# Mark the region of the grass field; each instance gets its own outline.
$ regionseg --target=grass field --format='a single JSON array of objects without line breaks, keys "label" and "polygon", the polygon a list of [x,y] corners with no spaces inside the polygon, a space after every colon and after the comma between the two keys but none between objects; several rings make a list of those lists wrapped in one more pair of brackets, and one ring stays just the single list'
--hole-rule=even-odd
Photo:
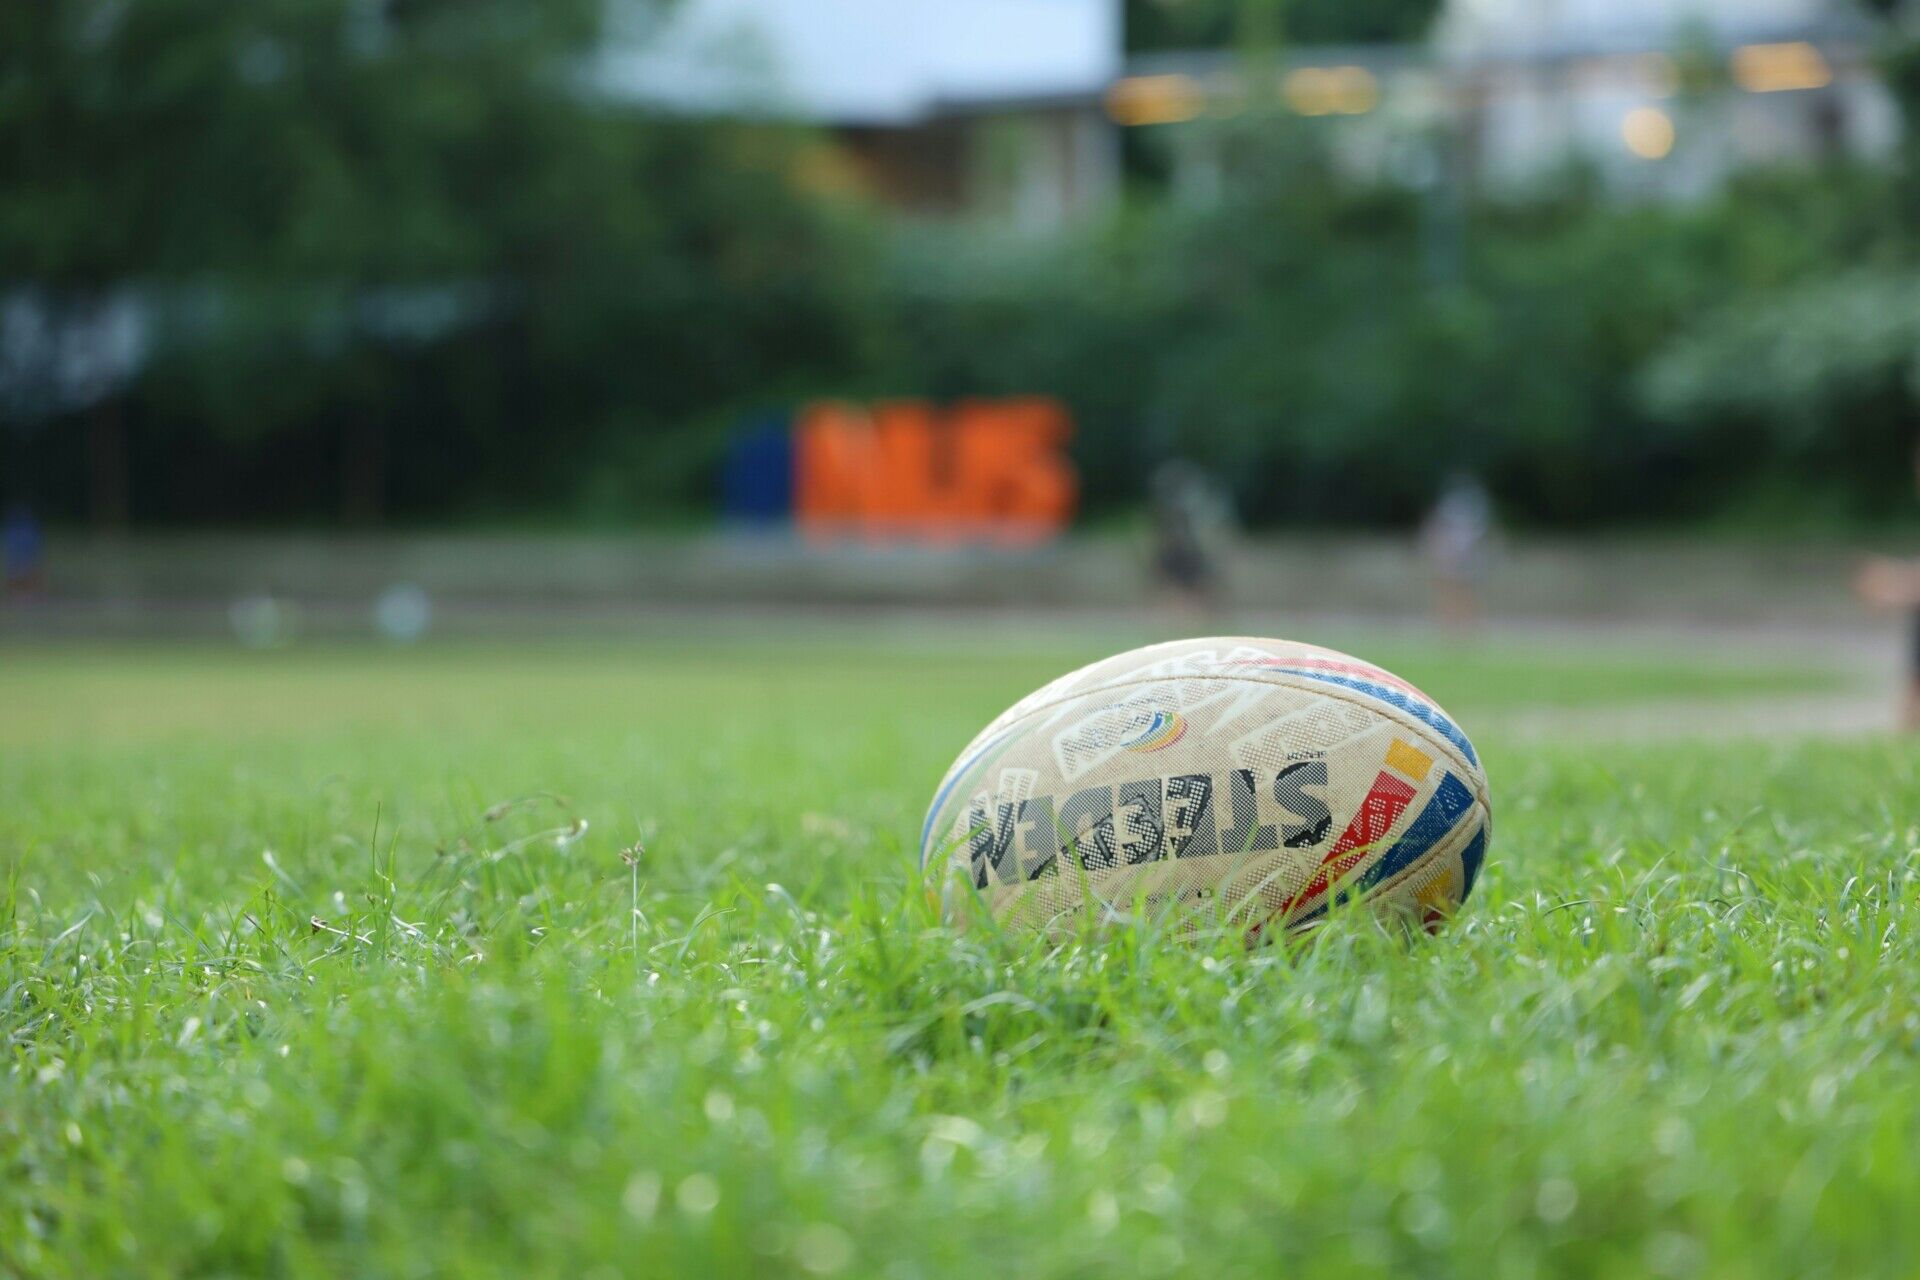
[{"label": "grass field", "polygon": [[[955,751],[1010,700],[1055,673],[1134,638],[1093,638],[1023,653],[813,637],[614,647],[318,649],[256,655],[201,648],[0,648],[0,1275],[421,1276],[1913,1276],[1920,1264],[1920,749],[1901,742],[1602,747],[1481,741],[1496,804],[1491,862],[1463,918],[1412,946],[1348,920],[1298,949],[1192,950],[1126,929],[1064,945],[944,932],[914,887],[913,849],[923,804]],[[1372,645],[1363,651],[1426,687],[1469,727],[1518,706],[1790,692],[1820,683],[1804,672],[1574,654]]]}]

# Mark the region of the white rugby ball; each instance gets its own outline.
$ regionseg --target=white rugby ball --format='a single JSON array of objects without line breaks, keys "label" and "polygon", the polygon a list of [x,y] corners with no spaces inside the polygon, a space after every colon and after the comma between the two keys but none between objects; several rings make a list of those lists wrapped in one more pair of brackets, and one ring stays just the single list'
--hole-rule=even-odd
[{"label": "white rugby ball", "polygon": [[1467,899],[1485,857],[1491,815],[1485,774],[1469,738],[1435,702],[1403,679],[1354,657],[1324,648],[1274,639],[1215,637],[1148,646],[1094,663],[1048,684],[1010,707],[968,744],[940,784],[921,830],[921,869],[941,879],[947,919],[962,925],[983,909],[1002,923],[1043,927],[1093,911],[1129,912],[1140,905],[1208,913],[1252,939],[1310,925],[1347,900],[1433,928]]}]

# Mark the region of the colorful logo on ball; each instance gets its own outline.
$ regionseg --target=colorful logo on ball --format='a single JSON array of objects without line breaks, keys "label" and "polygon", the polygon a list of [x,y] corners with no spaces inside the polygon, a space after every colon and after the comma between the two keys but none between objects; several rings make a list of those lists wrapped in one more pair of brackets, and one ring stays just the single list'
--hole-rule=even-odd
[{"label": "colorful logo on ball", "polygon": [[1158,710],[1143,714],[1143,722],[1137,728],[1130,724],[1120,745],[1127,750],[1138,753],[1149,753],[1158,751],[1177,743],[1189,729],[1187,719],[1176,712]]},{"label": "colorful logo on ball", "polygon": [[[1402,740],[1394,738],[1368,792],[1344,832],[1323,857],[1311,878],[1276,917],[1296,925],[1324,914],[1331,903],[1348,896],[1340,883],[1369,855],[1382,846],[1427,779],[1435,763],[1433,756]],[[1451,833],[1476,801],[1470,787],[1451,771],[1443,768],[1440,782],[1426,804],[1396,839],[1350,888],[1362,893],[1415,865]],[[1461,854],[1465,877],[1457,901],[1463,901],[1476,878],[1485,849],[1484,824]],[[1320,904],[1296,917],[1292,912],[1318,899]]]}]

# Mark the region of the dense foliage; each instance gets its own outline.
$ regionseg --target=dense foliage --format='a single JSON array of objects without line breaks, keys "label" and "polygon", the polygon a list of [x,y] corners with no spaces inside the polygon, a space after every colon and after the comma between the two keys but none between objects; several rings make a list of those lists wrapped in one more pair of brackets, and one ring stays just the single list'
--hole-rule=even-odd
[{"label": "dense foliage", "polygon": [[1425,35],[1441,7],[1440,0],[1126,0],[1127,47],[1140,51],[1269,45],[1281,40],[1304,43],[1356,43],[1416,41]]},{"label": "dense foliage", "polygon": [[[551,509],[583,500],[583,474],[608,475],[630,441],[679,426],[737,395],[840,374],[858,345],[843,316],[861,286],[825,215],[788,183],[797,137],[638,116],[585,92],[581,73],[602,35],[597,1],[361,4],[356,0],[140,0],[127,4],[65,0],[0,12],[0,287],[17,353],[36,330],[55,351],[112,347],[111,315],[132,297],[150,318],[137,380],[63,378],[58,358],[0,371],[0,475],[58,516],[77,516],[91,487],[96,515],[112,516],[113,468],[129,473],[135,520],[310,518],[449,515],[476,508]],[[657,470],[657,453],[624,469]]]},{"label": "dense foliage", "polygon": [[[1800,414],[1793,429],[1777,426],[1788,407],[1766,394],[1712,407],[1640,372],[1683,336],[1689,351],[1769,297],[1780,326],[1794,325],[1794,282],[1823,279],[1841,264],[1898,259],[1905,250],[1885,179],[1841,172],[1746,178],[1707,204],[1638,207],[1568,195],[1521,205],[1481,204],[1459,223],[1418,193],[1356,186],[1304,156],[1247,170],[1221,203],[1205,209],[1158,208],[1039,263],[1011,254],[998,274],[974,261],[946,296],[907,304],[908,363],[935,392],[1042,386],[1064,393],[1083,421],[1082,459],[1096,494],[1131,493],[1145,463],[1175,453],[1200,459],[1231,480],[1245,514],[1257,522],[1401,523],[1415,516],[1450,469],[1479,471],[1514,519],[1546,525],[1739,515],[1776,489],[1843,515],[1862,501],[1882,511],[1911,491],[1904,462],[1916,416],[1911,382],[1892,389],[1871,426]],[[1828,345],[1843,350],[1854,336],[1837,326]]]},{"label": "dense foliage", "polygon": [[[269,0],[240,9],[211,0],[72,1],[0,12],[0,500],[25,496],[53,519],[165,523],[491,519],[650,520],[710,509],[716,456],[734,423],[815,396],[1059,394],[1075,412],[1089,500],[1110,509],[1137,501],[1157,460],[1185,454],[1228,476],[1251,521],[1375,524],[1411,520],[1451,469],[1480,472],[1512,520],[1558,526],[1695,518],[1880,517],[1906,500],[1906,456],[1920,401],[1903,349],[1919,165],[1749,175],[1705,202],[1648,206],[1606,194],[1576,174],[1524,202],[1362,181],[1329,162],[1322,123],[1264,117],[1199,123],[1225,160],[1221,195],[1196,206],[1143,183],[1114,214],[1037,241],[973,224],[897,227],[846,202],[847,177],[828,140],[788,128],[659,117],[583,93],[580,68],[600,37],[597,6]],[[1430,17],[1419,3],[1353,9],[1321,31],[1316,7],[1148,3],[1132,14],[1136,43],[1408,35]],[[130,304],[150,318],[138,357],[116,370],[112,340]],[[1889,81],[1909,105],[1919,80],[1895,54]],[[37,325],[66,344],[19,340]]]}]

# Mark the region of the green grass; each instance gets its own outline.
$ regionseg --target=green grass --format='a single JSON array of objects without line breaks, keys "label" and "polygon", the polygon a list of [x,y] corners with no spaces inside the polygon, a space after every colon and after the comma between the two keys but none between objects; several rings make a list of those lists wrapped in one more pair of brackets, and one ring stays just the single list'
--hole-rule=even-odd
[{"label": "green grass", "polygon": [[[1093,652],[1079,644],[1020,655],[771,637],[760,643],[239,654],[207,649],[0,649],[0,1275],[110,1275],[1589,1276],[1905,1276],[1920,1270],[1920,750],[1901,742],[1584,749],[1482,742],[1496,801],[1493,859],[1466,914],[1441,936],[1409,945],[1347,920],[1298,950],[1193,950],[1129,929],[1058,946],[943,931],[912,884],[920,809],[955,750],[1013,697]],[[1522,703],[1791,691],[1821,683],[1808,673],[1373,644],[1364,650],[1426,686],[1461,718]]]}]

